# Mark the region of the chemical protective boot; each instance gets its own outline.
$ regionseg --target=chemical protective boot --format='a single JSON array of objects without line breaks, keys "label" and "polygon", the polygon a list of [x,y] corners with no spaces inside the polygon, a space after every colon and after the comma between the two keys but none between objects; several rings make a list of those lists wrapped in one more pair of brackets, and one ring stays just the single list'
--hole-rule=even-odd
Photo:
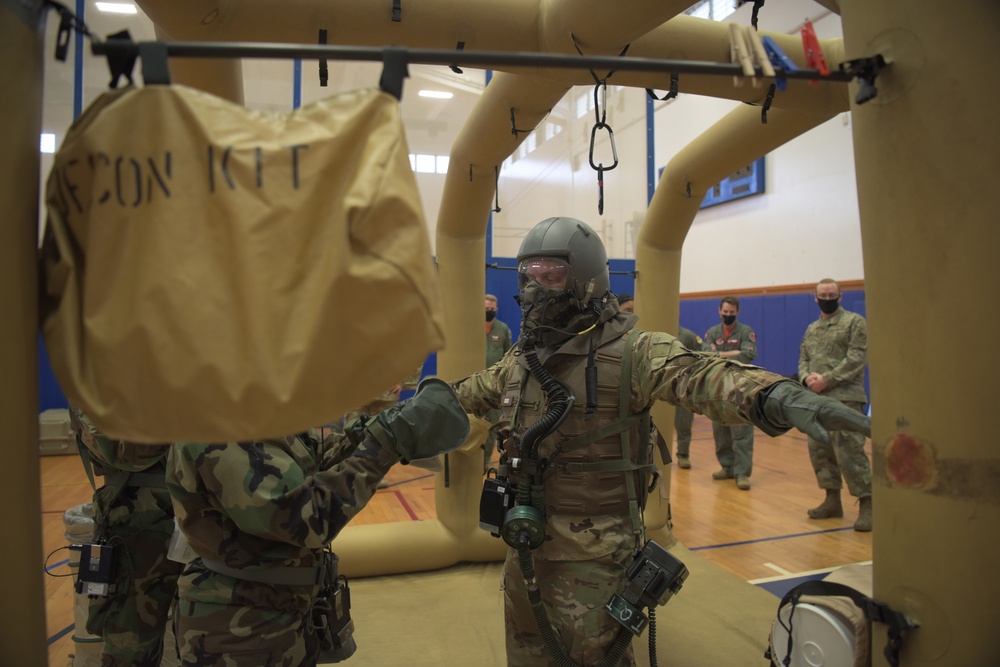
[{"label": "chemical protective boot", "polygon": [[838,518],[843,516],[843,510],[840,495],[840,490],[836,489],[826,489],[826,497],[822,504],[815,508],[807,510],[808,516],[813,519]]},{"label": "chemical protective boot", "polygon": [[859,499],[859,515],[857,520],[854,525],[854,530],[860,532],[871,532],[873,523],[872,514],[872,497],[868,496]]}]

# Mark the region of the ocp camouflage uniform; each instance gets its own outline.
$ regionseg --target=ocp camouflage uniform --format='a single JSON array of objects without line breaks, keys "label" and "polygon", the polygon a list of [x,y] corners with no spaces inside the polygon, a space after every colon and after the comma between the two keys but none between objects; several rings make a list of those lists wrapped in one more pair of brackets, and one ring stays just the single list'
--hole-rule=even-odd
[{"label": "ocp camouflage uniform", "polygon": [[[172,448],[168,459],[167,482],[176,507],[178,523],[198,557],[187,564],[179,581],[179,598],[175,628],[183,664],[192,667],[315,666],[319,647],[308,622],[311,603],[320,588],[314,584],[289,585],[260,583],[249,579],[276,572],[313,575],[322,562],[324,548],[369,501],[379,480],[400,458],[398,454],[367,439],[355,447],[340,430],[321,441],[311,433],[262,441],[213,444],[181,443]],[[216,570],[238,573],[239,578]]]},{"label": "ocp camouflage uniform", "polygon": [[[723,470],[731,473],[735,476],[742,475],[751,476],[754,439],[753,425],[745,424],[730,426],[713,422],[713,433],[717,458]],[[732,332],[726,336],[721,323],[709,329],[704,336],[704,349],[720,352],[739,350],[740,354],[731,359],[740,363],[749,364],[757,357],[756,335],[750,327],[736,320]]]},{"label": "ocp camouflage uniform", "polygon": [[[102,667],[157,667],[164,652],[164,635],[175,596],[181,565],[166,558],[173,527],[173,510],[165,482],[165,460],[170,445],[147,445],[111,439],[101,434],[80,410],[71,410],[72,424],[80,443],[85,447],[86,464],[95,474],[104,476],[104,485],[95,491],[93,504],[95,516],[95,541],[105,540],[117,548],[114,595],[90,599],[88,606],[87,632],[103,638]],[[165,649],[173,654],[176,647],[170,646]]]},{"label": "ocp camouflage uniform", "polygon": [[[656,400],[664,400],[731,425],[751,421],[771,430],[755,412],[754,400],[758,393],[784,378],[759,369],[686,349],[672,335],[639,331],[631,346],[631,376],[626,378],[628,406],[620,406],[620,387],[628,334],[638,318],[620,312],[596,330],[597,404],[593,418],[587,421],[584,377],[591,336],[575,336],[556,349],[540,348],[539,359],[547,370],[570,386],[577,398],[568,418],[559,428],[559,436],[544,438],[539,446],[539,457],[551,457],[557,445],[567,447],[553,462],[544,486],[546,541],[532,552],[542,598],[559,642],[575,664],[594,665],[604,658],[621,627],[603,608],[613,594],[621,593],[625,571],[635,549],[644,540],[641,513],[653,465],[648,423],[640,418]],[[524,355],[509,354],[498,364],[454,384],[466,411],[480,416],[497,407],[512,424],[512,435],[519,436],[546,412],[546,399],[536,377],[528,372]],[[516,552],[511,548],[506,559],[503,578],[508,666],[519,667],[560,664],[548,656],[529,604]],[[618,433],[574,448],[571,440],[618,421],[623,413],[628,416],[628,446]],[[624,448],[631,472],[586,471],[588,464],[622,461]],[[504,457],[518,456],[515,437],[507,441]],[[631,647],[620,664],[635,665]]]},{"label": "ocp camouflage uniform", "polygon": [[[513,345],[512,333],[508,325],[498,319],[493,319],[491,328],[486,333],[486,368],[498,363]],[[484,471],[489,468],[492,461],[492,457],[496,447],[496,434],[490,430],[483,444],[484,456]],[[492,424],[496,423],[502,415],[498,409],[490,412],[483,417]]]},{"label": "ocp camouflage uniform", "polygon": [[[693,412],[682,407],[676,407],[674,421],[677,443],[676,453],[678,457],[689,458],[690,443],[692,436]],[[703,340],[691,330],[681,326],[677,337],[684,347],[693,351],[698,351],[702,350]]]},{"label": "ocp camouflage uniform", "polygon": [[[800,346],[799,376],[803,381],[810,373],[821,373],[828,386],[823,395],[839,399],[849,407],[860,412],[867,400],[864,388],[864,371],[867,361],[867,334],[865,318],[857,314],[840,308],[829,318],[815,320],[807,329]],[[842,488],[842,474],[852,496],[863,498],[871,495],[871,468],[869,459],[864,450],[865,438],[862,434],[849,431],[831,432],[832,444],[826,445],[811,438],[808,439],[809,454],[820,488],[838,490]]]}]

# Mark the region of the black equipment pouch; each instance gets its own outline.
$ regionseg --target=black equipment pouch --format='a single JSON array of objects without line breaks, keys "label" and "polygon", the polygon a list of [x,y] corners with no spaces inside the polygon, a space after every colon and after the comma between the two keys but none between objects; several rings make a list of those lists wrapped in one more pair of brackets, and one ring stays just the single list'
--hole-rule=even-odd
[{"label": "black equipment pouch", "polygon": [[353,635],[354,625],[350,615],[350,594],[347,578],[339,575],[338,568],[339,558],[333,552],[324,551],[323,574],[318,594],[314,600],[310,612],[311,629],[316,632],[320,652],[317,663],[333,663],[345,661],[354,654],[357,648]]},{"label": "black equipment pouch", "polygon": [[495,537],[500,537],[502,527],[507,513],[515,504],[515,489],[508,481],[496,478],[496,470],[490,469],[487,473],[480,501],[480,515],[479,526]]}]

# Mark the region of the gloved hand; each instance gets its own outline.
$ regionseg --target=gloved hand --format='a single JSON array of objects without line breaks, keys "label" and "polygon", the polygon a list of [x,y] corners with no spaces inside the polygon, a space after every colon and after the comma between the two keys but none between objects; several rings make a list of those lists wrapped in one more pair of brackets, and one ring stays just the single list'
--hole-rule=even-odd
[{"label": "gloved hand", "polygon": [[871,436],[870,419],[833,398],[812,393],[794,382],[779,382],[763,392],[763,413],[768,422],[779,428],[795,427],[816,440],[826,444],[831,443],[830,432],[846,430],[859,432],[867,436]]},{"label": "gloved hand", "polygon": [[429,458],[455,450],[465,442],[470,430],[470,422],[455,393],[448,383],[436,378],[427,378],[419,384],[413,397],[383,411],[367,423],[367,430],[382,446],[395,450],[402,457],[404,464],[416,459]]}]

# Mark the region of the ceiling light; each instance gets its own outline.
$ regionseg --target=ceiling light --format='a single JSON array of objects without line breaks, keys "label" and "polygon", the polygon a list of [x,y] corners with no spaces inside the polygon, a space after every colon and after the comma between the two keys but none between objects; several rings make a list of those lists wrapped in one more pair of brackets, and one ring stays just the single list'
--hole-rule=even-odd
[{"label": "ceiling light", "polygon": [[111,13],[126,14],[137,14],[137,9],[134,4],[130,3],[110,2],[95,2],[96,6],[99,11]]},{"label": "ceiling light", "polygon": [[453,97],[453,93],[449,92],[429,90],[420,90],[418,93],[419,96],[423,97],[439,99],[450,99]]}]

